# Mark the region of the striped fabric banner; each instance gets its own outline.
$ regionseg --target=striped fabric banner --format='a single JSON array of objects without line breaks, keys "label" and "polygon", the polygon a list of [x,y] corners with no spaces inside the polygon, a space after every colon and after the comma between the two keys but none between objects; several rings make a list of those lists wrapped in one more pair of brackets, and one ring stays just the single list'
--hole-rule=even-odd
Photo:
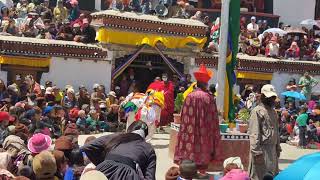
[{"label": "striped fabric banner", "polygon": [[179,69],[178,71],[174,66],[170,61],[170,60],[166,58],[166,57],[160,49],[156,46],[154,47],[158,52],[161,57],[162,57],[165,62],[169,67],[172,71],[178,75],[180,79],[184,76],[180,71],[179,73]]},{"label": "striped fabric banner", "polygon": [[132,55],[124,64],[120,66],[112,72],[112,79],[116,79],[129,65],[133,62],[142,51],[145,47],[147,45],[143,45],[133,54]]}]

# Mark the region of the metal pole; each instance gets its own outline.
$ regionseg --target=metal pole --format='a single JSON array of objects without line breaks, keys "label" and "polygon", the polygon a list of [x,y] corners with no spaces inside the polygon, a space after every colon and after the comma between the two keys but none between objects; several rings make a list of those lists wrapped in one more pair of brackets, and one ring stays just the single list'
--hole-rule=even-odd
[{"label": "metal pole", "polygon": [[227,50],[228,38],[229,18],[229,10],[230,0],[222,0],[221,17],[220,38],[219,49],[218,70],[217,76],[218,80],[218,87],[217,91],[218,95],[217,100],[217,107],[219,112],[223,112],[224,106],[225,83],[226,77],[226,62]]}]

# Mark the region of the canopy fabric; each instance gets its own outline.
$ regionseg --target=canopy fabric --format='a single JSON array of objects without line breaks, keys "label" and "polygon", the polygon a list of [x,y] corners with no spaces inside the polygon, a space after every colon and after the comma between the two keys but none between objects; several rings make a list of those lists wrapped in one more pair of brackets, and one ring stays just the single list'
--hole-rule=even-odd
[{"label": "canopy fabric", "polygon": [[262,73],[252,72],[238,71],[237,74],[237,78],[242,79],[247,79],[262,80],[268,80],[268,81],[272,80],[273,76],[273,74],[271,73]]},{"label": "canopy fabric", "polygon": [[129,59],[122,65],[120,66],[112,72],[112,79],[114,79],[118,77],[129,65],[133,62],[142,51],[145,47],[145,45],[142,45],[135,53],[131,55]]},{"label": "canopy fabric", "polygon": [[31,57],[13,56],[0,56],[0,64],[18,65],[33,67],[48,67],[50,66],[50,62],[51,58],[50,57],[46,58],[39,58]]},{"label": "canopy fabric", "polygon": [[203,47],[206,42],[207,38],[198,38],[190,36],[185,37],[169,36],[162,35],[156,34],[151,34],[132,32],[116,30],[113,30],[105,28],[100,28],[99,30],[96,38],[99,42],[104,43],[122,44],[125,45],[139,46],[145,44],[146,44],[152,47],[155,47],[158,42],[162,43],[165,47],[172,49],[181,48],[185,48],[189,46],[187,45],[194,45],[200,49]]},{"label": "canopy fabric", "polygon": [[178,75],[180,79],[183,78],[184,74],[183,76],[183,73],[179,72],[180,71],[176,68],[175,67],[170,61],[157,46],[153,47],[156,49],[162,58],[172,71],[174,72]]}]

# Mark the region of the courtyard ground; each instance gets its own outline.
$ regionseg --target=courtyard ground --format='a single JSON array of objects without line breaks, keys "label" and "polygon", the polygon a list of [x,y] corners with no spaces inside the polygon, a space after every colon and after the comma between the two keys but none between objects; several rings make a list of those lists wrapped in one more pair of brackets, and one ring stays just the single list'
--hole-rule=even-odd
[{"label": "courtyard ground", "polygon": [[[155,134],[153,139],[151,142],[153,146],[155,149],[157,156],[157,170],[156,174],[157,180],[164,180],[165,174],[168,169],[172,166],[174,165],[171,158],[169,158],[168,154],[169,138],[169,134]],[[286,144],[282,144],[281,146],[283,151],[282,151],[279,162],[280,169],[283,169],[300,157],[304,155],[312,153],[317,152],[317,150],[301,149],[297,149],[299,148]],[[79,144],[82,145],[85,140],[88,136],[82,135],[79,138]],[[104,134],[102,134],[98,134],[100,135],[94,135],[98,137],[102,135]],[[109,134],[107,133],[103,133],[105,134]]]}]

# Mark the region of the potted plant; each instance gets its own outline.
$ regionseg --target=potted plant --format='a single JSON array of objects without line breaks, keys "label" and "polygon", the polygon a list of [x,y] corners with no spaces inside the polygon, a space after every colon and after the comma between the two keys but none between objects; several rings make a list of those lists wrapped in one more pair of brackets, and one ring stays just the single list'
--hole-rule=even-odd
[{"label": "potted plant", "polygon": [[227,123],[224,119],[219,125],[221,133],[226,133],[228,128],[229,128],[229,126],[228,121]]},{"label": "potted plant", "polygon": [[250,116],[250,111],[246,108],[241,109],[238,113],[238,119],[240,120],[239,123],[239,131],[242,133],[246,133],[248,129],[248,123]]},{"label": "potted plant", "polygon": [[174,105],[175,114],[173,114],[174,116],[174,123],[179,124],[181,123],[181,107],[182,109],[184,99],[183,98],[183,93],[178,93],[174,103],[175,107]]}]

